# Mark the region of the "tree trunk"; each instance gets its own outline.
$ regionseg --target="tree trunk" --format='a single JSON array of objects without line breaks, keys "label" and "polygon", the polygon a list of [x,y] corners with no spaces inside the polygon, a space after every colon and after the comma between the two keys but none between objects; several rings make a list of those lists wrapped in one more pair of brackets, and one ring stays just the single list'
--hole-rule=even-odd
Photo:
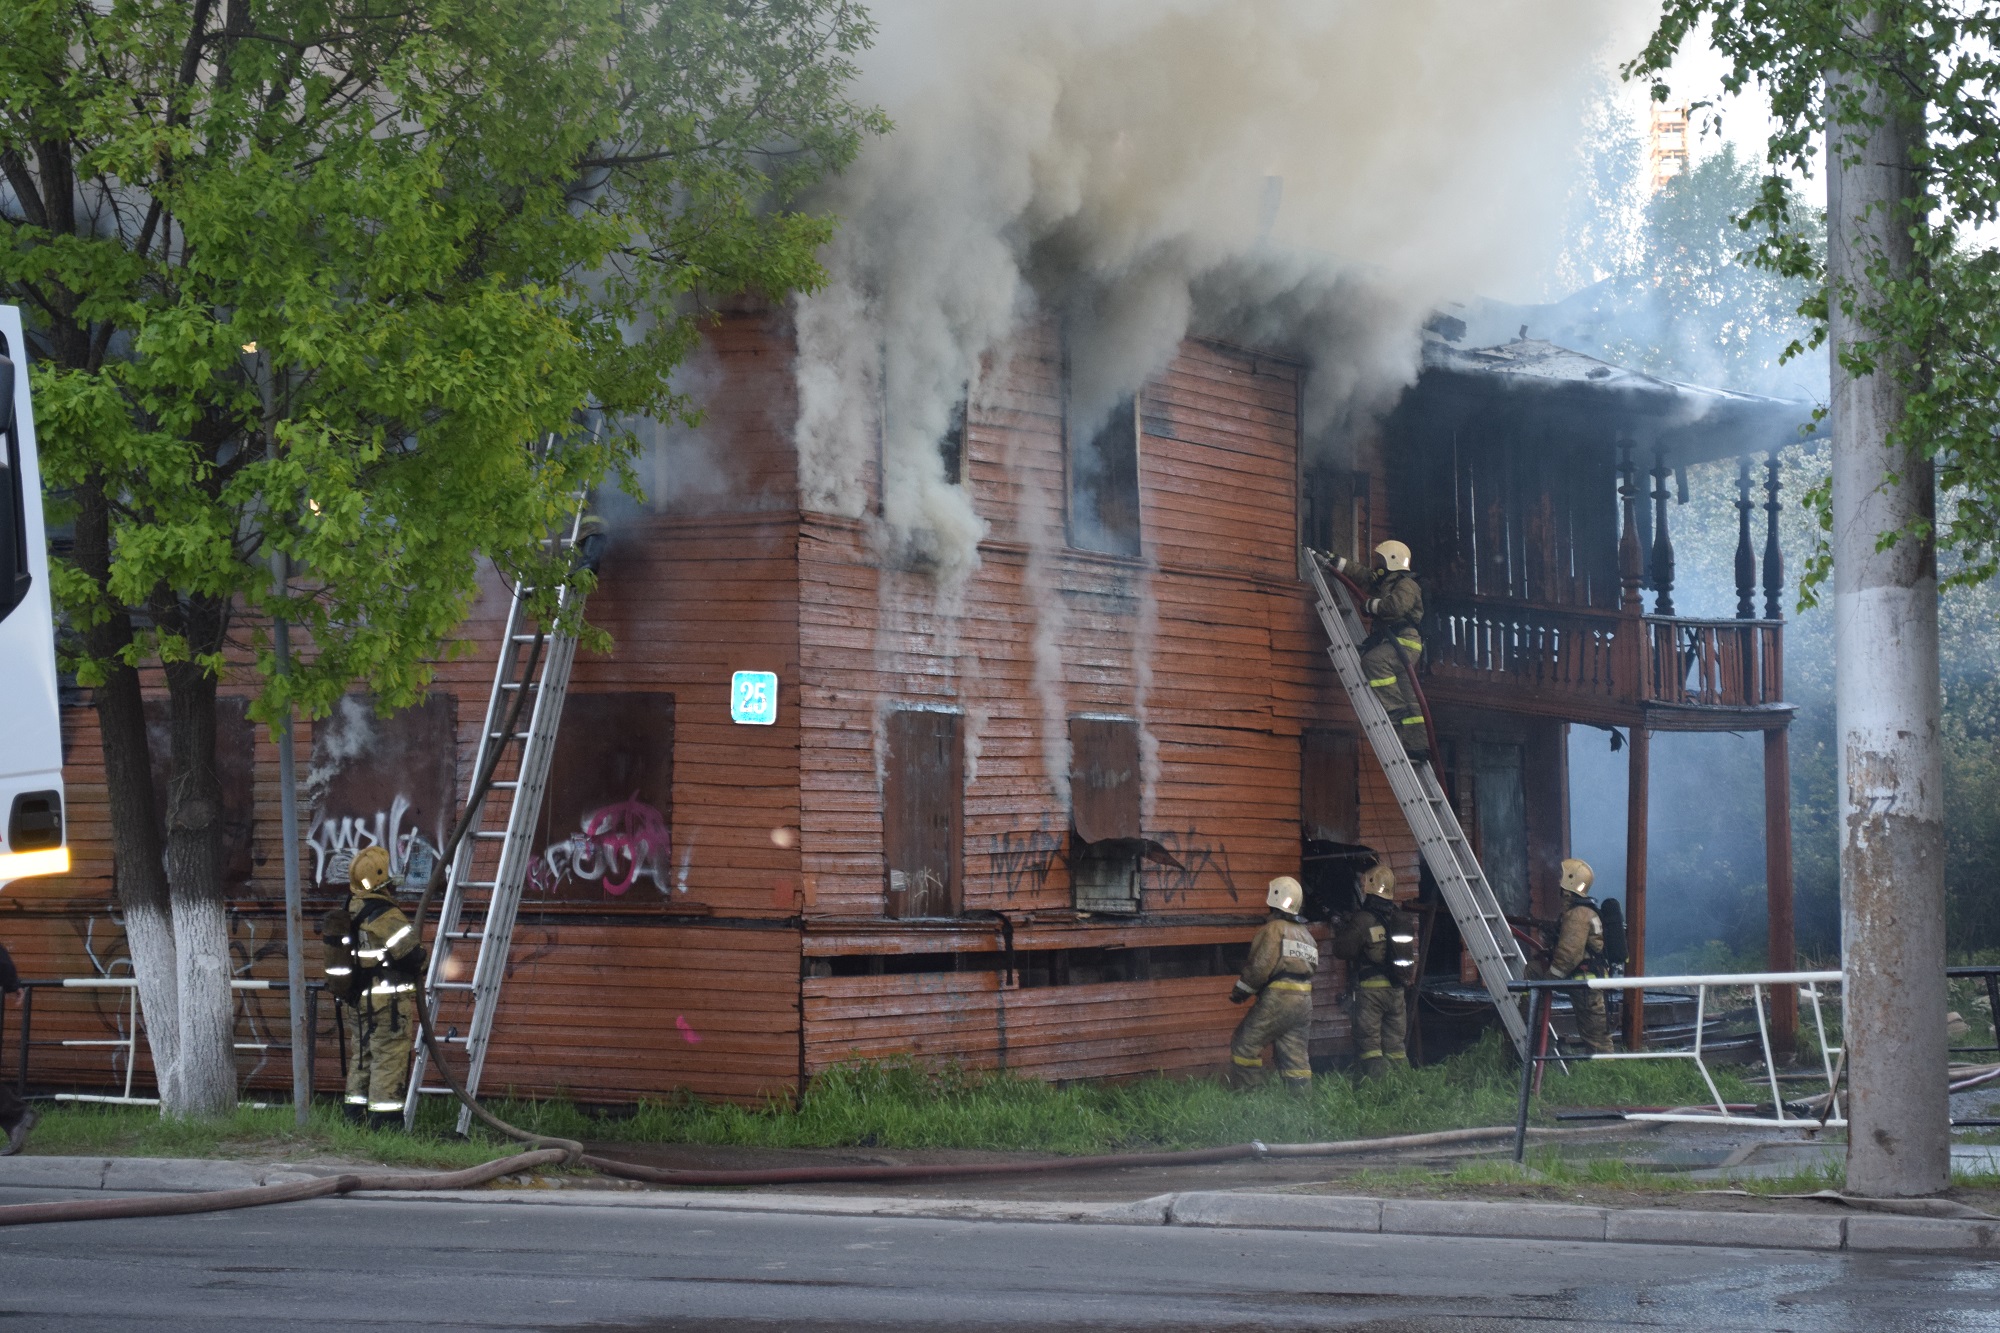
[{"label": "tree trunk", "polygon": [[[1911,148],[1922,128],[1897,113],[1868,75],[1829,76],[1862,89],[1876,125],[1830,123],[1827,138],[1833,472],[1832,479],[1836,685],[1842,793],[1841,880],[1850,1098],[1847,1188],[1858,1195],[1887,1197],[1935,1194],[1949,1185],[1940,692],[1936,558],[1933,543],[1906,539],[1878,552],[1876,539],[1934,511],[1934,469],[1919,447],[1889,440],[1902,421],[1905,394],[1896,376],[1901,349],[1882,347],[1873,374],[1854,376],[1840,363],[1842,350],[1875,337],[1866,312],[1877,299],[1869,268],[1903,279],[1914,270],[1906,201],[1912,194]],[[1863,45],[1875,45],[1885,22],[1879,8],[1858,21]],[[1843,293],[1856,303],[1851,314],[1840,310]]]},{"label": "tree trunk", "polygon": [[[137,671],[116,661],[115,654],[132,639],[131,618],[121,606],[84,633],[86,652],[107,666],[106,680],[94,692],[105,772],[113,848],[114,895],[121,910],[157,1083],[164,1103],[177,1093],[179,1071],[180,1029],[176,954],[160,824],[152,777],[150,746]],[[103,589],[109,568],[109,508],[101,485],[89,483],[79,488],[74,557],[80,569]]]},{"label": "tree trunk", "polygon": [[[174,1100],[161,1102],[164,1114],[197,1117],[220,1116],[233,1112],[237,1097],[227,920],[222,892],[222,793],[216,758],[216,678],[194,661],[167,664],[173,773],[168,796],[166,857],[178,968],[181,1069]],[[204,599],[190,599],[188,638],[195,655],[219,648],[223,610]]]}]

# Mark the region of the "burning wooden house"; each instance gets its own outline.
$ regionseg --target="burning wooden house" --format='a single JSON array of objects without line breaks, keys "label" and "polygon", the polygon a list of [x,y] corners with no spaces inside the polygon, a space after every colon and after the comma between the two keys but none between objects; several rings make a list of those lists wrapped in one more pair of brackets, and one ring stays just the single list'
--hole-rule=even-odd
[{"label": "burning wooden house", "polygon": [[[1634,777],[1630,915],[1644,923],[1646,737],[1651,730],[1762,730],[1770,774],[1772,966],[1788,965],[1790,872],[1776,536],[1763,538],[1763,607],[1756,600],[1750,461],[1796,436],[1795,406],[1664,383],[1531,341],[1472,351],[1433,338],[1420,379],[1378,429],[1342,442],[1304,438],[1300,364],[1283,353],[1189,337],[1167,366],[1100,421],[1072,421],[1062,329],[1039,325],[977,386],[938,447],[937,467],[988,525],[969,573],[943,580],[930,552],[882,539],[879,468],[857,513],[832,513],[803,497],[793,434],[798,405],[789,317],[768,310],[727,316],[710,335],[704,487],[655,502],[618,524],[589,611],[617,648],[576,661],[483,1086],[606,1102],[667,1096],[784,1097],[839,1061],[909,1055],[1056,1079],[1216,1070],[1238,1012],[1225,998],[1271,876],[1305,870],[1320,908],[1344,907],[1354,868],[1380,856],[1420,902],[1426,890],[1413,841],[1333,673],[1300,569],[1300,542],[1360,557],[1391,534],[1411,544],[1437,607],[1426,680],[1444,750],[1440,764],[1495,889],[1511,913],[1548,916],[1567,839],[1566,730],[1575,723],[1628,730]],[[508,597],[496,578],[463,633],[477,652],[443,665],[424,705],[383,719],[357,698],[298,742],[308,783],[307,884],[330,901],[356,848],[380,841],[400,866],[438,844],[469,779]],[[0,933],[33,978],[115,974],[121,954],[92,712],[69,714],[73,874],[13,885],[0,901]],[[275,752],[237,703],[221,719],[235,944],[244,976],[283,975]],[[1689,462],[1744,457],[1739,617],[1723,622],[1675,617],[1667,486]],[[125,1020],[124,996],[37,1010],[36,1041],[103,1034]],[[102,1049],[35,1046],[30,1080],[44,1086],[105,1080]],[[1339,966],[1325,962],[1315,1054],[1346,1049]],[[732,720],[732,683],[742,671],[775,676],[775,718]],[[1440,985],[1460,976],[1450,915],[1437,913],[1427,964]],[[322,1014],[321,1086],[336,1076],[330,1014]],[[1764,483],[1770,535],[1778,506],[1774,467]]]}]

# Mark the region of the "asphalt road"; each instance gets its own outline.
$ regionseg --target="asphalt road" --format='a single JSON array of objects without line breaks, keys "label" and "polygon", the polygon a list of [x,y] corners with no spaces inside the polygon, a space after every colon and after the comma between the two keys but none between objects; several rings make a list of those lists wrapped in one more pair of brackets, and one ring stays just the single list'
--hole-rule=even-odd
[{"label": "asphalt road", "polygon": [[[1134,1226],[910,1220],[597,1207],[336,1200],[185,1218],[63,1224],[0,1230],[0,1328],[258,1329],[299,1325],[354,1327],[857,1330],[1181,1329],[1572,1330],[1622,1327],[1876,1333],[2000,1329],[2000,1264],[1917,1257]],[[0,1202],[51,1196],[6,1189]]]}]

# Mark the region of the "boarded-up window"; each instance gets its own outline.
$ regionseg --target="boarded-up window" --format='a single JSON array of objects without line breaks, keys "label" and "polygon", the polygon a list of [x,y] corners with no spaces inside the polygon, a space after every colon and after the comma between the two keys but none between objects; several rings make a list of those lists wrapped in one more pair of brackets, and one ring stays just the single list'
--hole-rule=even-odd
[{"label": "boarded-up window", "polygon": [[455,701],[449,694],[433,693],[417,705],[387,717],[378,717],[365,696],[345,696],[329,716],[313,723],[311,763],[304,784],[310,822],[305,843],[313,858],[313,881],[324,893],[344,890],[351,856],[365,846],[382,845],[389,851],[392,872],[416,878],[429,873],[430,858],[443,845],[457,811]]},{"label": "boarded-up window", "polygon": [[1136,558],[1141,553],[1139,485],[1139,415],[1136,398],[1128,396],[1111,409],[1108,416],[1092,420],[1074,419],[1069,423],[1067,468],[1069,545],[1080,549]]},{"label": "boarded-up window", "polygon": [[961,870],[963,771],[960,719],[956,714],[923,710],[898,710],[887,717],[884,783],[884,846],[886,873],[886,914],[894,918],[955,916],[962,907]]},{"label": "boarded-up window", "polygon": [[1307,841],[1358,844],[1360,840],[1357,739],[1348,733],[1310,729],[1302,734],[1301,755],[1301,833]]},{"label": "boarded-up window", "polygon": [[[252,837],[254,815],[252,776],[254,742],[253,725],[247,717],[248,700],[239,696],[222,696],[216,700],[215,733],[216,774],[221,794],[221,851],[224,892],[231,895],[249,894],[253,872]],[[169,795],[172,772],[169,701],[155,696],[144,703],[154,796],[163,834],[169,812]],[[278,863],[273,878],[263,886],[267,892],[282,890],[282,863]]]},{"label": "boarded-up window", "polygon": [[538,843],[526,890],[538,898],[589,903],[620,901],[659,903],[675,886],[671,834],[675,697],[663,692],[570,694],[565,704],[544,801]]},{"label": "boarded-up window", "polygon": [[1142,788],[1139,725],[1132,719],[1077,717],[1068,723],[1072,750],[1071,783],[1073,838],[1069,859],[1076,909],[1097,912],[1134,912],[1139,907],[1139,870],[1146,846],[1142,823]]},{"label": "boarded-up window", "polygon": [[1530,909],[1523,747],[1516,744],[1480,742],[1471,746],[1473,797],[1477,819],[1478,853],[1481,865],[1504,911],[1525,916]]}]

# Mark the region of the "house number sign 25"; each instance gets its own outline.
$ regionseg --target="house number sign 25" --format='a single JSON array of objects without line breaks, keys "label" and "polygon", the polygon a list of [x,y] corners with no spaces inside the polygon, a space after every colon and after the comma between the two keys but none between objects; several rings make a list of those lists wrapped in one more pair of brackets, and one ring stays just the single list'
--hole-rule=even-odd
[{"label": "house number sign 25", "polygon": [[778,678],[775,672],[755,671],[738,671],[733,674],[731,697],[731,718],[736,724],[771,725],[777,720]]}]

